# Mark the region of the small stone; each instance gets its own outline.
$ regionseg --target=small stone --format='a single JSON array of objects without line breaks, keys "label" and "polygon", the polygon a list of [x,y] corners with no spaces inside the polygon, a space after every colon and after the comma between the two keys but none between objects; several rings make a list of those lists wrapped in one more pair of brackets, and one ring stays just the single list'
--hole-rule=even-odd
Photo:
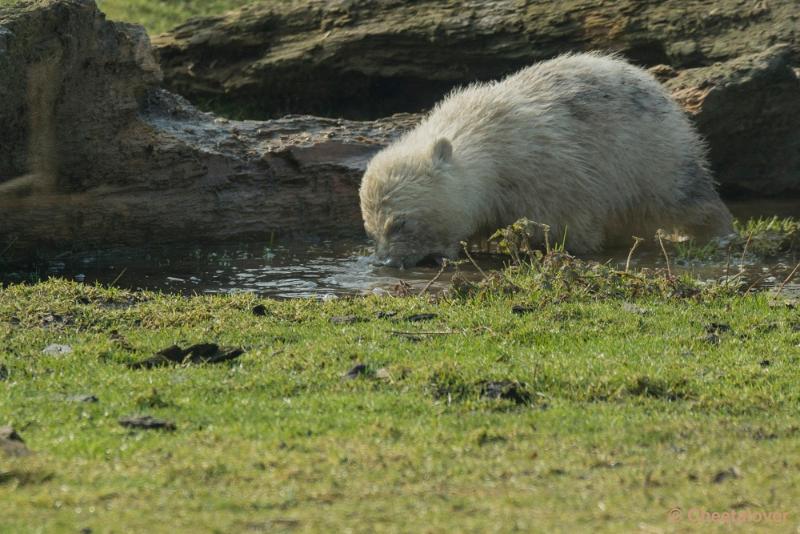
[{"label": "small stone", "polygon": [[331,323],[337,325],[347,325],[356,323],[361,321],[361,319],[354,315],[349,315],[345,316],[331,317],[330,320]]},{"label": "small stone", "polygon": [[622,305],[622,309],[627,312],[636,314],[641,315],[645,315],[649,312],[647,309],[637,305],[625,301]]},{"label": "small stone", "polygon": [[88,403],[95,403],[99,402],[98,397],[92,394],[78,394],[74,395],[66,396],[65,400],[69,402]]},{"label": "small stone", "polygon": [[73,348],[69,345],[61,344],[50,344],[42,350],[42,353],[50,355],[63,355],[68,354],[73,352]]},{"label": "small stone", "polygon": [[376,379],[385,380],[391,380],[392,378],[390,372],[385,368],[379,368],[375,373],[375,377]]},{"label": "small stone", "polygon": [[30,450],[28,449],[20,435],[11,427],[8,426],[4,427],[0,427],[0,450],[7,456],[25,456],[30,454]]}]

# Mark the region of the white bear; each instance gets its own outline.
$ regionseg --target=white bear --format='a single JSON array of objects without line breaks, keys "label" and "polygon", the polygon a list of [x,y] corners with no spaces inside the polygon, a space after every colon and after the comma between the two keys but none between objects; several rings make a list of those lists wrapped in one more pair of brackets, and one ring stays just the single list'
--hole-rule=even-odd
[{"label": "white bear", "polygon": [[653,236],[658,229],[681,231],[701,239],[732,232],[732,217],[716,193],[706,158],[706,147],[685,115],[662,86],[647,72],[613,55],[587,53],[565,55],[530,66],[500,81],[475,84],[452,92],[415,128],[375,155],[368,166],[359,191],[366,232],[375,240],[377,260],[389,266],[411,266],[428,257],[456,257],[462,240],[484,236],[523,217],[550,226],[551,240],[565,240],[567,250],[576,254],[594,252],[602,247],[632,243],[631,235]]}]

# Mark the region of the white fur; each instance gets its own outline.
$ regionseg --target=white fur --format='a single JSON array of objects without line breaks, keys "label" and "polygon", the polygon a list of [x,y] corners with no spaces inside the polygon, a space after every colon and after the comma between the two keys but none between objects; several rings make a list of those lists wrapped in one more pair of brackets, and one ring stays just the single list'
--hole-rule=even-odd
[{"label": "white fur", "polygon": [[705,146],[683,113],[652,75],[615,57],[593,53],[563,56],[528,67],[500,81],[474,85],[452,92],[413,130],[375,156],[368,166],[359,192],[366,231],[376,240],[378,257],[398,265],[410,265],[428,255],[456,256],[459,241],[495,230],[522,217],[550,225],[552,238],[559,239],[566,233],[567,249],[579,254],[620,242],[630,243],[631,235],[652,236],[658,228],[682,230],[702,238],[731,231],[731,215],[717,196],[707,167]]}]

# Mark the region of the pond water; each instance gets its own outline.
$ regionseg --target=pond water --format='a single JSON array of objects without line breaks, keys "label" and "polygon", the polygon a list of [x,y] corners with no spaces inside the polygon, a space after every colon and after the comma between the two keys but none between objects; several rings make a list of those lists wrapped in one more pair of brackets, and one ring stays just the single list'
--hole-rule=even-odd
[{"label": "pond water", "polygon": [[[48,258],[37,263],[31,272],[0,272],[0,278],[5,283],[41,279],[54,276],[69,278],[89,283],[109,284],[131,289],[144,289],[185,294],[220,294],[245,291],[278,298],[323,298],[327,295],[378,293],[392,290],[401,280],[417,291],[426,286],[438,273],[437,267],[419,267],[403,270],[372,266],[368,241],[350,240],[326,241],[302,239],[278,244],[253,243],[219,246],[169,246],[142,248],[120,248]],[[729,203],[734,215],[741,218],[772,215],[800,217],[800,200]],[[771,260],[766,264],[744,262],[747,277],[762,286],[782,283],[799,258],[785,257]],[[671,265],[674,271],[688,272],[703,279],[724,277],[725,264],[688,263]],[[633,267],[663,267],[666,262],[658,249],[636,251]],[[612,262],[624,269],[628,249],[605,252],[589,259]],[[502,267],[502,258],[482,254],[475,258],[483,270]],[[447,286],[454,270],[448,269],[430,287],[435,290]],[[458,268],[469,278],[480,279],[480,273],[468,262]],[[739,271],[740,258],[732,258],[731,275]],[[784,291],[800,292],[797,284],[789,283]]]}]

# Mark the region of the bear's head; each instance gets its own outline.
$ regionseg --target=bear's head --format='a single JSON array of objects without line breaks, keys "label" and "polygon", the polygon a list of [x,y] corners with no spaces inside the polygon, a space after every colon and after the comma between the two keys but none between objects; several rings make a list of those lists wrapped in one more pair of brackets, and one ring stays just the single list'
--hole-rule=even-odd
[{"label": "bear's head", "polygon": [[374,157],[368,166],[360,188],[361,209],[366,231],[376,244],[376,259],[379,264],[397,267],[412,267],[426,259],[454,258],[458,255],[460,241],[469,237],[470,222],[464,210],[464,204],[458,182],[454,178],[456,167],[451,142],[444,138],[425,144],[413,139],[405,138],[383,150]]}]

